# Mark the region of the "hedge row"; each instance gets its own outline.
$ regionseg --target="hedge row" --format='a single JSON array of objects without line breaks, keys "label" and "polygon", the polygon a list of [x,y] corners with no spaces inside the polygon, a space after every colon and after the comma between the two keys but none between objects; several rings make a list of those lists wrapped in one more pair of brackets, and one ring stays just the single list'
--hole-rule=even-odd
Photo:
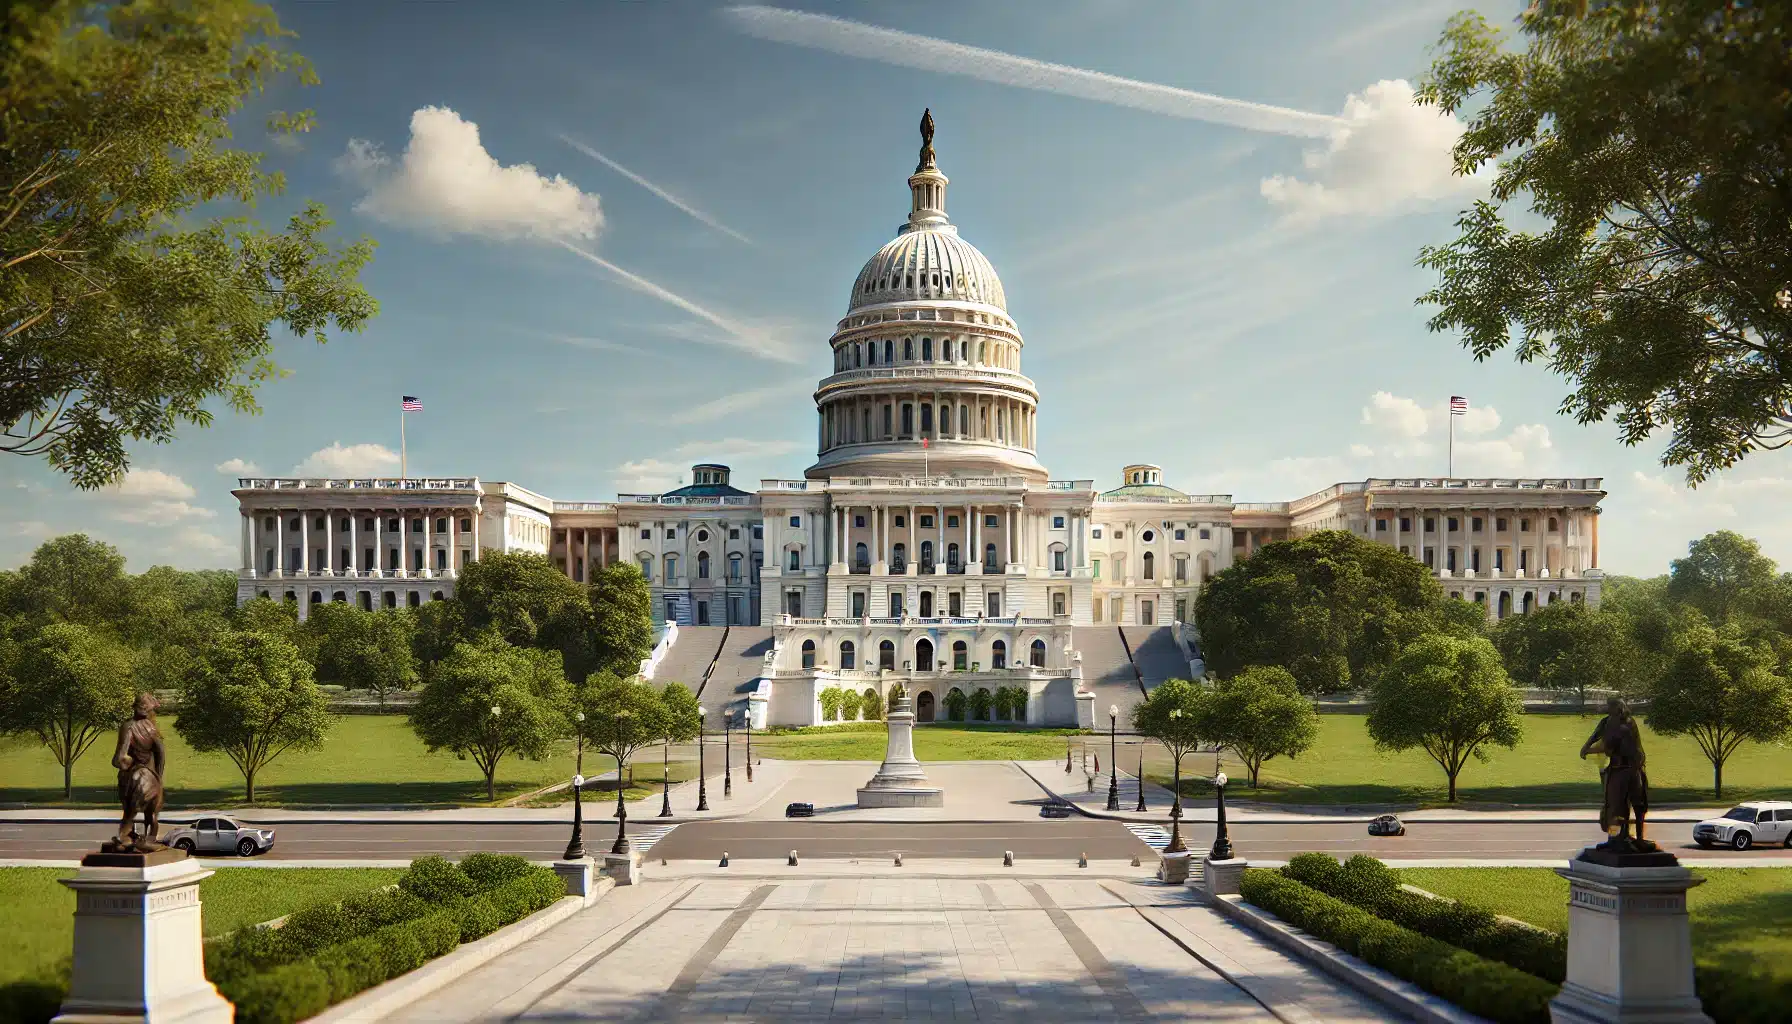
[{"label": "hedge row", "polygon": [[246,1024],[283,1024],[303,1020],[359,992],[410,971],[447,952],[549,906],[565,896],[564,883],[552,870],[531,865],[521,858],[478,853],[456,866],[436,856],[415,861],[394,890],[360,895],[296,912],[280,929],[246,929],[207,953],[207,974],[236,1006],[237,1020]]},{"label": "hedge row", "polygon": [[1559,985],[1566,977],[1567,951],[1565,935],[1503,920],[1482,908],[1450,900],[1435,899],[1405,890],[1396,871],[1370,856],[1357,855],[1342,864],[1326,854],[1308,853],[1293,858],[1282,872],[1300,883],[1418,933],[1505,964]]},{"label": "hedge row", "polygon": [[1502,1024],[1546,1024],[1550,1019],[1549,1002],[1559,986],[1510,966],[1417,933],[1308,886],[1275,870],[1247,869],[1241,883],[1241,895],[1253,905],[1470,1012]]}]

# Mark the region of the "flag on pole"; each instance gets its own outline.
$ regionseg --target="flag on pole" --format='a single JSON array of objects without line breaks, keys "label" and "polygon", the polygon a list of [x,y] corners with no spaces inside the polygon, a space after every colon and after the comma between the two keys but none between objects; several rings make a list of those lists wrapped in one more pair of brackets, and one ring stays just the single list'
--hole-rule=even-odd
[{"label": "flag on pole", "polygon": [[414,411],[422,411],[422,406],[421,401],[417,396],[402,396],[401,407],[401,411],[407,412]]},{"label": "flag on pole", "polygon": [[1459,396],[1452,396],[1450,399],[1450,412],[1452,416],[1458,416],[1465,415],[1468,410],[1468,401],[1465,397]]}]

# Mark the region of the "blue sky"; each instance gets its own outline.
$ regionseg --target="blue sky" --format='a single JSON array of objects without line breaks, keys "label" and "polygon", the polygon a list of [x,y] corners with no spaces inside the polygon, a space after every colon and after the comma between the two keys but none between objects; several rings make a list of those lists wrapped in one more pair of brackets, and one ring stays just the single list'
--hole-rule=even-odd
[{"label": "blue sky", "polygon": [[[1040,457],[1056,476],[1114,485],[1124,462],[1159,462],[1173,486],[1256,501],[1291,499],[1342,479],[1444,472],[1444,403],[1455,393],[1474,403],[1456,438],[1457,475],[1603,475],[1607,485],[1601,559],[1608,571],[1653,574],[1709,529],[1737,528],[1792,563],[1792,525],[1773,513],[1792,491],[1784,457],[1769,455],[1692,493],[1657,463],[1660,444],[1624,449],[1609,424],[1581,427],[1554,414],[1567,386],[1542,368],[1472,360],[1450,337],[1428,334],[1416,299],[1432,278],[1413,264],[1419,246],[1453,238],[1452,220],[1482,185],[1449,176],[1447,150],[1460,125],[1410,104],[1410,90],[1453,3],[1288,2],[1262,6],[1164,0],[929,2],[736,8],[723,3],[277,4],[323,84],[272,95],[268,108],[314,108],[317,128],[294,144],[268,145],[251,116],[238,134],[289,176],[289,194],[261,211],[273,221],[307,198],[326,202],[344,235],[380,242],[364,279],[383,309],[367,329],[320,346],[281,336],[276,358],[292,375],[261,389],[263,411],[133,452],[134,472],[111,491],[80,495],[35,461],[0,460],[9,513],[0,529],[0,564],[17,564],[46,536],[79,529],[121,546],[133,565],[234,566],[238,531],[231,486],[244,465],[266,474],[356,475],[396,472],[400,394],[424,399],[409,421],[410,472],[512,480],[561,500],[596,500],[679,484],[693,461],[727,461],[748,488],[763,476],[799,476],[814,455],[813,383],[828,371],[827,339],[859,267],[905,218],[922,108],[932,107],[953,222],[994,261],[1027,344],[1022,363],[1041,391]],[[1508,21],[1518,4],[1480,7]]]}]

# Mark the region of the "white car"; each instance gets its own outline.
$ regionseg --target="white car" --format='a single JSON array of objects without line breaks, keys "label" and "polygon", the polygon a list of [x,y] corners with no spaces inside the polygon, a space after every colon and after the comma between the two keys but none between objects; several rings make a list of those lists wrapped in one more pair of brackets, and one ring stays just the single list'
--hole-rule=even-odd
[{"label": "white car", "polygon": [[244,825],[229,817],[209,816],[196,819],[192,824],[175,829],[164,836],[163,843],[190,853],[234,853],[246,857],[271,850],[275,836],[274,830],[256,828]]},{"label": "white car", "polygon": [[1756,845],[1780,844],[1792,849],[1792,801],[1755,801],[1742,804],[1728,811],[1721,817],[1700,822],[1693,828],[1693,839],[1698,846],[1708,848],[1722,843],[1740,851]]}]

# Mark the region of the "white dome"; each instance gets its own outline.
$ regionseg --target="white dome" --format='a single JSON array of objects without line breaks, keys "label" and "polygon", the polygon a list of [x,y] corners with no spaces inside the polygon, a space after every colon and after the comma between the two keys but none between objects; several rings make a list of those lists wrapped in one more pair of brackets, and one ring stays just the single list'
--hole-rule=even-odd
[{"label": "white dome", "polygon": [[906,231],[883,246],[865,265],[855,281],[848,311],[886,302],[925,300],[955,300],[988,304],[1006,311],[1004,289],[990,261],[975,247],[957,235],[955,226],[943,225],[939,228]]}]

